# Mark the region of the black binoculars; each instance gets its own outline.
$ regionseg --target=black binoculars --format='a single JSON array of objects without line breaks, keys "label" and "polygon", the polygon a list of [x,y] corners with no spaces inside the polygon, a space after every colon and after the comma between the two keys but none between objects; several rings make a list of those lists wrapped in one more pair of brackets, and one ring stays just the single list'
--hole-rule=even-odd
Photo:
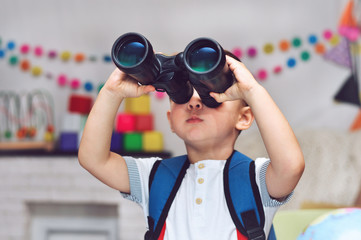
[{"label": "black binoculars", "polygon": [[113,45],[111,55],[113,61],[118,68],[131,76],[141,84],[146,85],[153,85],[157,91],[166,92],[172,101],[179,104],[183,104],[189,101],[193,94],[193,88],[197,91],[203,103],[208,107],[214,108],[220,105],[216,100],[209,95],[210,92],[222,93],[232,85],[234,81],[233,75],[226,64],[225,53],[220,44],[213,40],[208,38],[198,38],[189,43],[183,52],[181,52],[174,56],[167,56],[160,54],[155,54],[149,41],[143,35],[136,33],[126,33],[118,38]]}]

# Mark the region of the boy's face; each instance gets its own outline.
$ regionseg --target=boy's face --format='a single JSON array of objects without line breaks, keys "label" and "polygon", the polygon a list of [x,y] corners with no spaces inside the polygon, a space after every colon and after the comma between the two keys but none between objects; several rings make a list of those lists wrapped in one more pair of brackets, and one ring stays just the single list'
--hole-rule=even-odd
[{"label": "boy's face", "polygon": [[234,143],[240,131],[249,127],[253,120],[253,116],[250,108],[244,105],[243,101],[239,100],[235,101],[229,101],[222,103],[218,108],[209,108],[203,104],[197,92],[194,89],[194,93],[191,99],[186,104],[177,104],[172,101],[170,103],[170,109],[167,114],[171,129],[175,133],[188,144],[207,144],[204,146],[213,146],[219,144],[231,142]]}]

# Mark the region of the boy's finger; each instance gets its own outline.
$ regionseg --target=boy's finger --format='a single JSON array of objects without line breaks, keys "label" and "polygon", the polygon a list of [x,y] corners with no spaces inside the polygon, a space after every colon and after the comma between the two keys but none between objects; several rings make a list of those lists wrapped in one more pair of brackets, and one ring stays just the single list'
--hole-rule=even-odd
[{"label": "boy's finger", "polygon": [[221,103],[225,101],[226,101],[226,95],[223,93],[219,93],[211,92],[210,95],[212,97],[218,102]]},{"label": "boy's finger", "polygon": [[155,87],[151,85],[141,85],[143,86],[139,86],[139,87],[141,90],[143,94],[147,94],[148,93],[153,92],[155,91]]}]

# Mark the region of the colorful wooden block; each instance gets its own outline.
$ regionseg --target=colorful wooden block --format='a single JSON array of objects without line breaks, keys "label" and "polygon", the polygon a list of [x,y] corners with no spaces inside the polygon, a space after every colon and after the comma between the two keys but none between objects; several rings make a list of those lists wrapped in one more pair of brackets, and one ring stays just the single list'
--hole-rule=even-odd
[{"label": "colorful wooden block", "polygon": [[74,113],[78,113],[86,115],[89,114],[90,111],[92,106],[92,98],[88,96],[80,95],[71,95],[69,99],[68,110],[69,112]]},{"label": "colorful wooden block", "polygon": [[142,151],[142,135],[143,134],[134,132],[132,133],[125,133],[124,136],[123,143],[123,147],[124,151],[128,152],[141,151]]},{"label": "colorful wooden block", "polygon": [[120,133],[129,132],[135,131],[136,117],[135,115],[131,114],[123,113],[119,113],[116,118],[116,125],[115,127],[116,131]]},{"label": "colorful wooden block", "polygon": [[140,114],[142,115],[137,115],[136,117],[135,130],[140,132],[147,131],[153,131],[154,129],[153,115],[151,114]]},{"label": "colorful wooden block", "polygon": [[150,109],[150,96],[148,95],[142,95],[142,96],[135,98],[126,98],[125,101],[125,111],[126,113],[141,114],[148,114],[151,112]]},{"label": "colorful wooden block", "polygon": [[143,151],[148,152],[159,152],[163,151],[163,136],[161,132],[157,131],[149,131],[143,133]]},{"label": "colorful wooden block", "polygon": [[78,147],[78,133],[76,132],[62,132],[61,134],[60,132],[59,145],[60,150],[65,151],[77,151]]},{"label": "colorful wooden block", "polygon": [[111,139],[111,143],[110,150],[114,152],[121,152],[123,149],[123,136],[122,134],[117,132],[113,132],[112,135]]}]

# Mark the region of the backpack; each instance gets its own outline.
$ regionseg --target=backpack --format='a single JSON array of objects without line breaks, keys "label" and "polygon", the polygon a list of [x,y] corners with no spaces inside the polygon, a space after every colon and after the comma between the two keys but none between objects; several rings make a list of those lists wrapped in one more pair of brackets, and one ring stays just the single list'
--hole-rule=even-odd
[{"label": "backpack", "polygon": [[[265,234],[263,230],[265,219],[261,198],[258,189],[255,178],[255,166],[254,161],[238,151],[234,151],[232,155],[227,160],[223,172],[225,198],[232,219],[236,227],[238,240],[265,240]],[[190,164],[187,155],[156,161],[152,168],[149,179],[149,208],[148,225],[149,229],[145,235],[145,240],[163,240],[166,227],[166,220],[169,210],[188,168]],[[276,240],[275,234],[272,225],[268,240]]]}]

